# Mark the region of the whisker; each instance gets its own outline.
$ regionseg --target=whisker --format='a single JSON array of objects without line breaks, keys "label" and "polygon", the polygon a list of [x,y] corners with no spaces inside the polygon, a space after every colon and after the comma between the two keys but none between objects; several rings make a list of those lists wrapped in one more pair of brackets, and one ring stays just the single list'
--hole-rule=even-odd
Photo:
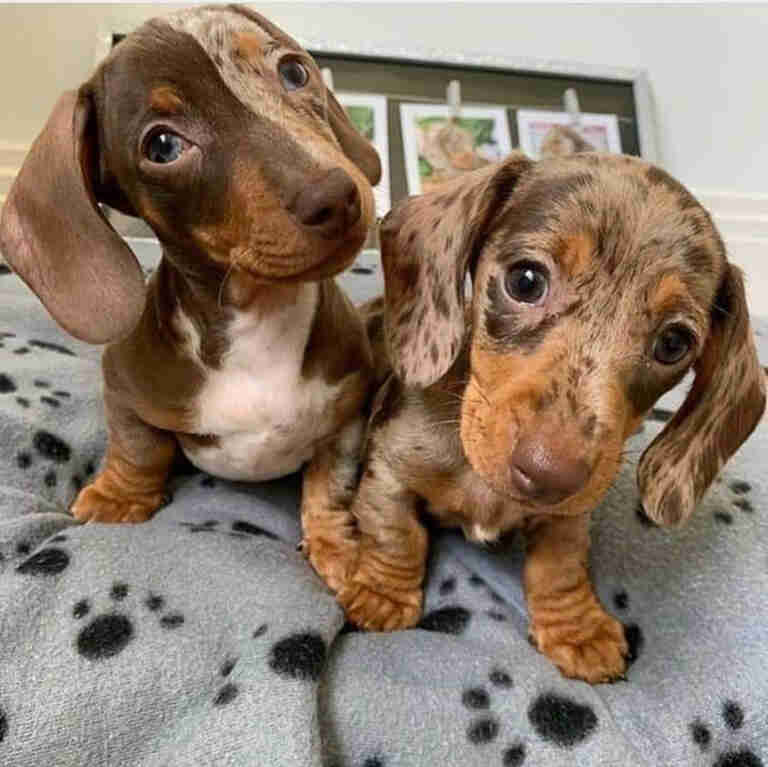
[{"label": "whisker", "polygon": [[219,289],[217,299],[217,304],[218,308],[222,308],[222,302],[223,292],[226,282],[235,266],[236,266],[236,256],[227,269],[222,279]]}]

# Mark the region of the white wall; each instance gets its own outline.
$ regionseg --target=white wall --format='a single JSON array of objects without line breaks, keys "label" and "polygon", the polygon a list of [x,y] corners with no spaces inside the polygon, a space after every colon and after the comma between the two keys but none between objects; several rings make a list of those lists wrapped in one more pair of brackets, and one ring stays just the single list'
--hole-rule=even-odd
[{"label": "white wall", "polygon": [[[254,6],[295,37],[334,40],[350,46],[376,44],[404,48],[432,48],[454,52],[479,52],[644,69],[648,71],[655,100],[660,163],[704,200],[714,212],[737,261],[742,261],[768,315],[768,238],[768,93],[765,82],[768,70],[768,5],[592,5],[445,3],[290,3],[263,3]],[[170,12],[172,5],[14,6],[0,6],[0,89],[6,114],[0,113],[0,166],[2,162],[2,141],[22,145],[32,140],[61,88],[76,86],[92,68],[98,38],[114,27],[130,27],[148,16]]]}]

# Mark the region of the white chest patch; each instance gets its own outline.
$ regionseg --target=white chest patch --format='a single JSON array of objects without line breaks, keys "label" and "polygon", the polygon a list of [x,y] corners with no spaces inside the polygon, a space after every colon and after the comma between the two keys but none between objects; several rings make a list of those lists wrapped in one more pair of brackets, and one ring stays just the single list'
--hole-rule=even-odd
[{"label": "white chest patch", "polygon": [[[228,330],[230,344],[218,370],[206,369],[206,381],[197,400],[198,419],[195,432],[202,435],[214,435],[218,438],[208,445],[179,438],[185,454],[198,468],[220,477],[236,480],[256,481],[279,477],[297,470],[313,455],[316,442],[331,433],[335,426],[333,413],[340,385],[329,386],[320,378],[302,379],[301,368],[318,300],[318,286],[312,282],[302,286],[295,302],[265,316],[243,312],[236,315]],[[174,321],[187,337],[189,350],[194,355],[201,343],[190,320],[178,309]]]}]

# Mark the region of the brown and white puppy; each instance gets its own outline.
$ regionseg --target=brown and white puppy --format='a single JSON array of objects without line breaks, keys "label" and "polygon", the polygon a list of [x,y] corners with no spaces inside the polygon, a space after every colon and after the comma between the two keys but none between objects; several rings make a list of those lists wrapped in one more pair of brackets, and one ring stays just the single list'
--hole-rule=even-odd
[{"label": "brown and white puppy", "polygon": [[[370,421],[366,460],[353,510],[361,534],[356,568],[337,596],[353,622],[368,629],[390,630],[416,624],[421,610],[428,537],[418,515],[424,508],[442,524],[461,527],[469,538],[489,542],[513,527],[522,527],[529,536],[524,578],[533,641],[567,676],[598,682],[619,677],[625,669],[626,644],[621,624],[606,613],[593,592],[588,573],[589,518],[618,472],[624,445],[657,399],[693,368],[696,378],[684,404],[643,455],[637,472],[645,512],[660,525],[678,525],[686,520],[726,460],[750,434],[765,409],[766,382],[754,349],[741,274],[727,261],[723,244],[708,214],[684,188],[663,171],[631,157],[585,154],[534,163],[517,153],[505,161],[445,184],[439,191],[402,202],[386,218],[380,231],[386,283],[385,337],[394,374],[378,394]],[[473,278],[472,304],[465,308],[465,275]]]},{"label": "brown and white puppy", "polygon": [[[120,43],[80,89],[63,95],[32,148],[3,208],[0,241],[5,257],[67,331],[91,343],[112,342],[102,356],[110,443],[102,472],[77,498],[71,510],[80,521],[142,522],[161,505],[168,471],[178,443],[194,465],[218,476],[240,480],[261,480],[291,473],[324,450],[352,450],[371,373],[371,352],[361,318],[330,278],[354,261],[373,220],[372,188],[381,174],[376,150],[359,135],[323,82],[316,64],[298,44],[261,16],[240,6],[200,7],[146,23]],[[100,212],[99,201],[147,221],[161,242],[164,256],[147,289],[135,257]],[[338,447],[334,438],[348,430]]]}]

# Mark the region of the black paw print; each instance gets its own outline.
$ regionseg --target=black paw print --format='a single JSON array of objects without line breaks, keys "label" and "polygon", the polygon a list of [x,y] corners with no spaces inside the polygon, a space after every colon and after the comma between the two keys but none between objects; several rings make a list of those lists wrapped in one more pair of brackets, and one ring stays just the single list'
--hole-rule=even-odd
[{"label": "black paw print", "polygon": [[[737,513],[744,512],[750,514],[755,510],[748,496],[751,490],[751,485],[747,482],[743,480],[734,480],[727,485],[732,495],[731,505],[732,509],[736,509]],[[713,515],[716,521],[721,524],[730,525],[734,524],[734,514],[730,511],[723,509],[718,509]]]},{"label": "black paw print", "polygon": [[[226,680],[218,690],[213,700],[214,706],[223,706],[228,704],[235,700],[239,694],[240,688],[238,684],[229,678],[237,663],[238,658],[229,658],[222,663],[219,671],[219,675],[222,680]],[[252,638],[257,639],[265,635],[268,629],[267,624],[262,624],[252,632]]]},{"label": "black paw print", "polygon": [[[506,600],[489,586],[483,578],[476,573],[472,573],[467,580],[472,588],[484,590],[491,601],[497,605],[502,606],[506,604]],[[506,622],[507,616],[503,609],[496,608],[488,609],[485,613],[488,617],[497,622]]]},{"label": "black paw print", "polygon": [[[491,695],[485,686],[480,685],[465,689],[462,693],[462,704],[475,714],[467,728],[466,735],[470,743],[478,746],[492,742],[498,737],[501,729],[500,721],[491,711]],[[503,748],[501,755],[501,764],[505,767],[517,767],[523,764],[526,754],[526,748],[524,743],[518,740]],[[499,668],[494,668],[489,673],[488,680],[493,688],[497,691],[511,688],[513,684],[512,678],[507,672]]]},{"label": "black paw print", "polygon": [[[92,661],[110,658],[122,652],[135,636],[134,623],[128,615],[115,607],[112,611],[102,613],[94,617],[79,631],[75,643],[76,649],[81,656]],[[170,611],[161,615],[158,622],[161,627],[168,630],[176,629],[186,621],[181,613]],[[110,592],[110,600],[115,603],[123,603],[129,596],[132,588],[123,582],[115,582]],[[152,613],[159,613],[165,609],[165,598],[150,592],[143,601],[143,607]],[[86,599],[82,599],[73,606],[72,615],[77,620],[81,620],[91,613],[91,603]]]},{"label": "black paw print", "polygon": [[[528,718],[533,728],[541,739],[563,748],[571,748],[586,740],[598,726],[598,720],[593,708],[553,692],[545,692],[535,698],[528,710]],[[479,746],[495,741],[502,733],[502,723],[491,711],[492,697],[486,686],[475,686],[462,691],[462,704],[475,714],[466,731],[468,742]],[[500,756],[501,767],[518,767],[524,764],[528,750],[526,743],[518,737],[503,746]],[[496,667],[489,672],[488,679],[495,695],[513,687],[513,679],[503,668]]]},{"label": "black paw print", "polygon": [[[739,747],[721,752],[713,763],[712,767],[763,767],[763,761],[748,747]],[[729,731],[735,732],[741,729],[744,723],[744,711],[740,704],[731,700],[725,700],[722,705],[721,714],[724,723]],[[712,735],[710,727],[698,719],[689,725],[690,734],[693,741],[703,753],[709,752],[712,743]]]},{"label": "black paw print", "polygon": [[[32,441],[33,448],[29,450],[22,450],[16,454],[16,463],[19,468],[25,470],[30,469],[37,460],[41,459],[53,465],[44,472],[43,481],[47,487],[56,487],[58,483],[57,468],[62,468],[72,462],[72,450],[69,444],[60,437],[46,430],[39,430],[34,433]],[[87,477],[95,472],[95,465],[93,461],[87,461],[84,466],[82,472]],[[83,484],[82,474],[74,474],[70,480],[77,491]]]}]

